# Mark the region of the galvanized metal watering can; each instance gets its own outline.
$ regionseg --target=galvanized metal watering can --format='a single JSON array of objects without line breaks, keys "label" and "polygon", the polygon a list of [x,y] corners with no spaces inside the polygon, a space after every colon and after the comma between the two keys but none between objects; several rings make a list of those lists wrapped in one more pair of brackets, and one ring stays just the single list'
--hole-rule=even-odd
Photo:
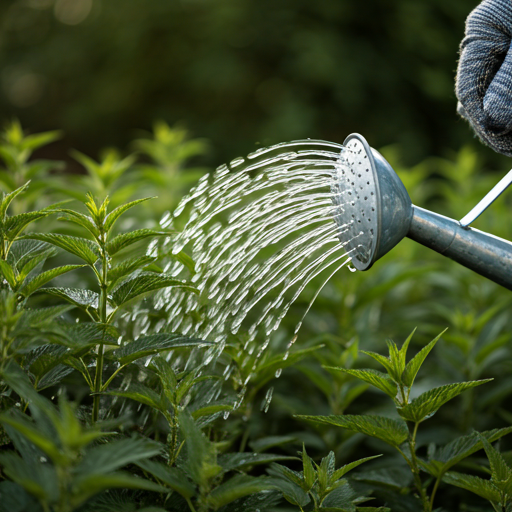
[{"label": "galvanized metal watering can", "polygon": [[368,270],[373,263],[388,252],[405,237],[412,239],[455,261],[512,291],[512,243],[469,226],[512,182],[512,171],[507,174],[471,212],[459,221],[446,217],[413,205],[406,189],[389,163],[358,134],[352,134],[343,142],[347,150],[343,155],[346,165],[341,165],[338,177],[338,192],[343,190],[343,199],[338,199],[340,206],[340,215],[336,220],[340,226],[350,224],[352,238],[347,244],[352,256],[352,265],[359,270]]}]

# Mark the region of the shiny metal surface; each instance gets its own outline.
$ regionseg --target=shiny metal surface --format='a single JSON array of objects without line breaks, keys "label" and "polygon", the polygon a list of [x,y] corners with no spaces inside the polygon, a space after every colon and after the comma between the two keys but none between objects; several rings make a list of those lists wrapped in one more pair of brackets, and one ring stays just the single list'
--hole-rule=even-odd
[{"label": "shiny metal surface", "polygon": [[[333,186],[333,191],[339,192],[334,201],[337,222],[340,229],[340,239],[350,241],[352,252],[352,263],[357,270],[368,270],[374,262],[388,252],[406,236],[455,261],[502,286],[512,290],[512,242],[469,227],[460,222],[413,205],[404,186],[387,161],[375,150],[369,147],[365,139],[360,134],[351,134],[343,144],[351,149],[347,152],[350,158],[344,158],[338,176],[338,183]],[[508,185],[512,179],[511,171],[466,218],[480,207],[483,211]],[[349,201],[341,200],[350,191],[354,193]],[[347,232],[347,222],[350,228]]]},{"label": "shiny metal surface", "polygon": [[413,206],[413,215],[408,237],[455,261],[506,288],[512,291],[512,243],[508,241],[484,232],[471,228],[465,228],[457,221],[415,206]]},{"label": "shiny metal surface", "polygon": [[512,183],[512,170],[507,173],[485,197],[460,221],[462,227],[466,228],[484,212]]}]

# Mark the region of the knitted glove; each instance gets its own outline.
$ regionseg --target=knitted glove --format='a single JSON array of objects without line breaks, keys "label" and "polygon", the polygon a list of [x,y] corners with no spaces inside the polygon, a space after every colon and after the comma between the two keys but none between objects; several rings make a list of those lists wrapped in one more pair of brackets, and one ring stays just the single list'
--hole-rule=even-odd
[{"label": "knitted glove", "polygon": [[471,12],[466,21],[466,31],[461,46],[456,82],[456,94],[459,101],[457,109],[459,114],[469,122],[481,140],[499,153],[512,157],[512,50],[510,49],[512,37],[512,0],[484,0]]}]

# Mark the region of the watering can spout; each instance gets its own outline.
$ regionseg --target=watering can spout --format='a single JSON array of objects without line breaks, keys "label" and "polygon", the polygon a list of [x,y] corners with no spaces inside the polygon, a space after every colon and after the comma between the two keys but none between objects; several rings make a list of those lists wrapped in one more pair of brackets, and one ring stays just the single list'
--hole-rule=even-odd
[{"label": "watering can spout", "polygon": [[[487,233],[469,227],[465,219],[473,219],[485,209],[481,204],[489,204],[509,185],[511,180],[502,180],[481,203],[460,222],[413,205],[403,184],[388,162],[358,134],[351,134],[344,142],[347,155],[343,157],[339,181],[341,185],[346,184],[347,194],[355,193],[357,201],[346,201],[340,206],[336,221],[340,227],[355,226],[348,248],[352,255],[352,263],[357,270],[368,270],[376,260],[383,256],[405,237],[409,238],[455,261],[506,288],[512,290],[512,243]],[[369,229],[359,231],[359,226],[366,221],[370,225]]]}]

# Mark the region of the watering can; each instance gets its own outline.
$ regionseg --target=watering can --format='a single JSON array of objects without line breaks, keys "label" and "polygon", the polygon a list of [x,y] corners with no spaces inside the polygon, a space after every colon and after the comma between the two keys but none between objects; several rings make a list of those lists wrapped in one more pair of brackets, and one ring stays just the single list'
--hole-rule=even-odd
[{"label": "watering can", "polygon": [[352,265],[359,270],[367,270],[380,258],[388,252],[405,237],[409,238],[455,261],[506,288],[512,290],[512,243],[469,226],[512,182],[512,170],[460,221],[452,219],[413,205],[407,191],[397,174],[379,152],[369,146],[366,140],[359,134],[350,134],[345,141],[337,176],[333,190],[336,209],[335,220],[345,233],[341,236],[352,256]]}]

